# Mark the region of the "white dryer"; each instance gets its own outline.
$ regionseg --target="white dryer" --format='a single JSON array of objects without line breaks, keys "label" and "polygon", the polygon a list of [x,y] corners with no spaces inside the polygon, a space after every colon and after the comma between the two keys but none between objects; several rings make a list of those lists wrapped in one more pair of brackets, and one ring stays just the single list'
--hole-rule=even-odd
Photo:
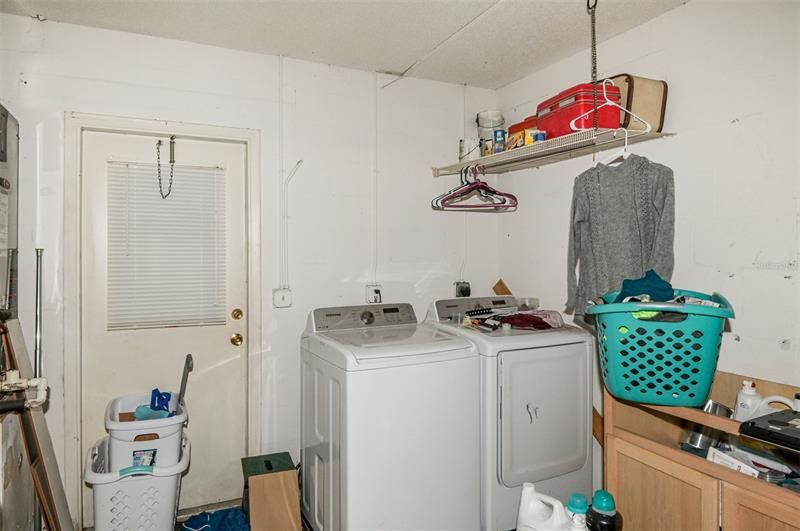
[{"label": "white dryer", "polygon": [[418,324],[410,304],[375,305],[317,309],[311,313],[301,341],[302,359],[302,428],[301,439],[302,481],[302,513],[315,531],[356,530],[473,530],[479,528],[479,459],[478,355],[474,344],[442,328]]},{"label": "white dryer", "polygon": [[430,307],[426,321],[468,339],[477,345],[480,354],[481,464],[481,529],[487,531],[506,531],[515,528],[522,483],[535,482],[537,491],[546,493],[565,501],[571,492],[582,492],[589,497],[592,487],[592,451],[591,434],[593,337],[585,331],[574,326],[542,331],[511,330],[507,333],[499,331],[489,333],[459,326],[451,317],[464,315],[473,310],[489,311],[517,306],[516,298],[502,296],[482,298],[461,298],[435,301]]}]

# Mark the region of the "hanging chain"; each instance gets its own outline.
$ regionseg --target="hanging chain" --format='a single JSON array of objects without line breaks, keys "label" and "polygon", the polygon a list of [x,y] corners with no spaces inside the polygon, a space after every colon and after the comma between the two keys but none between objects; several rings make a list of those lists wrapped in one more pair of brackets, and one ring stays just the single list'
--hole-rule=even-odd
[{"label": "hanging chain", "polygon": [[174,171],[174,166],[175,162],[174,155],[175,137],[174,135],[170,137],[170,171],[168,189],[166,193],[164,193],[162,185],[161,156],[161,147],[163,143],[161,139],[158,140],[156,144],[157,158],[157,169],[159,193],[162,199],[166,199],[171,193],[173,185]]},{"label": "hanging chain", "polygon": [[596,11],[598,0],[587,0],[587,11],[590,16],[591,34],[591,79],[593,90],[593,129],[598,130],[598,117],[597,112],[598,108],[597,67],[597,52],[596,29]]}]

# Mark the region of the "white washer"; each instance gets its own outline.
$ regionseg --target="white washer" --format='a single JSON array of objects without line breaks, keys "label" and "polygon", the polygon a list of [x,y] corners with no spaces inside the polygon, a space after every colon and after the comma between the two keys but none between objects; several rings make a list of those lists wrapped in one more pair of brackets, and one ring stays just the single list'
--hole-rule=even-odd
[{"label": "white washer", "polygon": [[316,531],[341,530],[473,530],[479,528],[479,459],[478,354],[473,343],[438,327],[418,325],[412,306],[406,303],[317,309],[312,312],[301,341],[302,353],[302,514]]},{"label": "white washer", "polygon": [[440,299],[431,305],[425,322],[438,325],[440,329],[455,332],[477,344],[480,355],[481,463],[481,529],[488,531],[506,531],[515,528],[522,483],[535,482],[537,491],[546,493],[565,501],[571,492],[581,492],[589,497],[592,487],[592,451],[591,434],[593,337],[583,330],[574,326],[542,331],[512,330],[505,334],[500,331],[489,333],[461,327],[450,318],[454,315],[461,316],[475,309],[512,308],[518,306],[514,297]]}]

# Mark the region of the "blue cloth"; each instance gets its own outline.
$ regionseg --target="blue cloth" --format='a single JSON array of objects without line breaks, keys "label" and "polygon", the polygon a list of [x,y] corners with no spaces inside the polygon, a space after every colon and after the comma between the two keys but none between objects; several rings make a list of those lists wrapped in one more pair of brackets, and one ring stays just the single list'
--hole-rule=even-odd
[{"label": "blue cloth", "polygon": [[206,512],[201,513],[192,517],[182,524],[183,531],[250,531],[250,526],[244,513],[241,509],[236,508],[217,511],[212,513]]},{"label": "blue cloth", "polygon": [[621,290],[614,302],[617,303],[622,302],[626,297],[637,296],[645,294],[649,295],[653,302],[671,301],[674,297],[674,291],[672,285],[668,282],[662,279],[653,269],[647,271],[644,277],[637,279],[627,279],[623,281]]},{"label": "blue cloth", "polygon": [[146,405],[139,405],[134,412],[134,418],[141,421],[146,420],[160,419],[168,417],[172,415],[167,411],[159,410],[154,410]]},{"label": "blue cloth", "polygon": [[151,391],[151,395],[150,408],[153,410],[159,411],[157,410],[169,411],[169,403],[171,399],[171,393],[167,392],[160,392],[158,388],[156,388]]}]

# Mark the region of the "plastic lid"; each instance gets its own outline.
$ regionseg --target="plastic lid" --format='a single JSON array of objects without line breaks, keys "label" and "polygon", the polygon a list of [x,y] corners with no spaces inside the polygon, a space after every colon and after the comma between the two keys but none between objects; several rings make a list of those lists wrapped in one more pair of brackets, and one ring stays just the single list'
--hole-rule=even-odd
[{"label": "plastic lid", "polygon": [[612,494],[606,490],[596,490],[593,498],[592,507],[594,511],[604,514],[612,515],[616,513],[615,501]]},{"label": "plastic lid", "polygon": [[573,513],[579,514],[583,514],[587,513],[588,509],[588,501],[585,495],[581,493],[572,493],[569,498],[567,506],[567,510]]}]

